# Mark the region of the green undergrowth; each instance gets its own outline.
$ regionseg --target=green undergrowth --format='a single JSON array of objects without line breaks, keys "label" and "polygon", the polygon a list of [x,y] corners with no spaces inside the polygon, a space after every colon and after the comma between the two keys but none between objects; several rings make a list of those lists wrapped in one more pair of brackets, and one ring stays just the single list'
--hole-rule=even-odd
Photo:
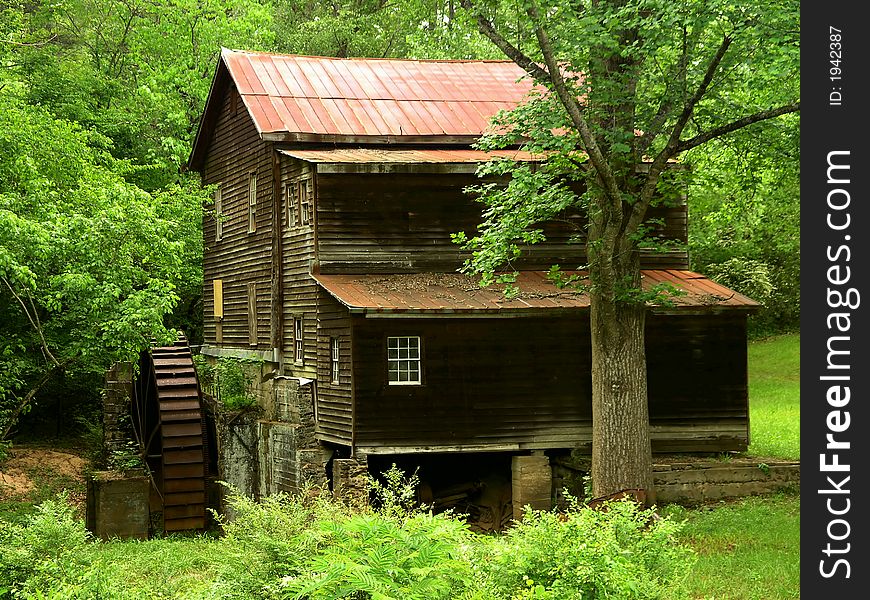
[{"label": "green undergrowth", "polygon": [[224,537],[171,537],[142,542],[95,542],[64,500],[46,501],[25,525],[0,522],[0,598],[95,599],[171,598],[188,599],[224,598],[432,600],[498,600],[584,598],[659,599],[688,571],[695,556],[676,540],[681,525],[670,519],[660,519],[628,502],[612,503],[607,511],[594,511],[575,503],[564,514],[530,511],[506,535],[480,536],[472,533],[462,519],[448,514],[434,515],[424,510],[402,510],[400,506],[385,504],[386,510],[352,510],[322,494],[307,494],[293,498],[278,495],[259,503],[238,496],[233,500],[234,520],[223,523]]},{"label": "green undergrowth", "polygon": [[749,343],[748,351],[750,412],[750,444],[748,452],[752,456],[794,460],[800,460],[800,334],[788,334]]}]

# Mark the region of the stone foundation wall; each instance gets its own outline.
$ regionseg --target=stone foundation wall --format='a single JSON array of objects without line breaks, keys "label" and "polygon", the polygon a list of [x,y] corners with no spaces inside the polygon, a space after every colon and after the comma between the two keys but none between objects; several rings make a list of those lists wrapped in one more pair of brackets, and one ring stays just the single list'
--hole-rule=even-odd
[{"label": "stone foundation wall", "polygon": [[335,498],[352,506],[363,506],[368,503],[368,465],[365,456],[355,458],[335,459],[332,466],[333,480],[333,493]]},{"label": "stone foundation wall", "polygon": [[116,363],[107,371],[102,399],[103,417],[103,449],[109,459],[116,453],[124,453],[130,450],[128,444],[132,441],[131,402],[133,391],[133,384],[132,365],[128,363]]},{"label": "stone foundation wall", "polygon": [[704,461],[672,462],[654,465],[654,480],[658,504],[672,503],[689,504],[702,503],[708,501],[765,494],[799,486],[800,480],[800,466],[798,462],[781,461],[765,463],[754,461],[742,460],[733,462],[723,461]]},{"label": "stone foundation wall", "polygon": [[[257,366],[248,372],[254,379],[252,388],[257,399],[256,407],[237,413],[223,413],[218,405],[218,478],[230,484],[246,496],[258,498],[279,493],[295,494],[312,487],[325,487],[327,482],[327,465],[331,457],[331,450],[319,444],[315,438],[314,403],[314,381],[273,375],[266,366]],[[232,519],[231,509],[222,501],[222,511]]]}]

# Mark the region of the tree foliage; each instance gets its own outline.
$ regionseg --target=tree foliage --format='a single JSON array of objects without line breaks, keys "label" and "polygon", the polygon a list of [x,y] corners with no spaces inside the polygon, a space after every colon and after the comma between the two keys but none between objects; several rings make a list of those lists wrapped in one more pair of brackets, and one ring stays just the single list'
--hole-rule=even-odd
[{"label": "tree foliage", "polygon": [[178,292],[191,268],[184,265],[201,261],[201,251],[191,235],[205,195],[193,185],[176,185],[151,194],[124,180],[127,163],[115,160],[107,150],[108,141],[95,133],[7,97],[0,97],[0,287],[0,303],[3,309],[0,361],[0,434],[7,435],[21,411],[26,409],[34,394],[56,371],[103,370],[114,360],[127,359],[150,343],[152,337],[164,340],[170,335],[164,319],[178,303]]},{"label": "tree foliage", "polygon": [[660,301],[640,293],[640,249],[656,245],[655,229],[645,222],[648,208],[669,199],[671,166],[683,154],[750,126],[798,111],[798,4],[787,0],[727,1],[601,0],[597,1],[529,0],[518,3],[537,44],[525,51],[515,45],[493,12],[493,2],[462,0],[462,5],[476,16],[479,30],[532,77],[541,89],[525,105],[500,117],[500,127],[479,145],[485,149],[519,144],[546,157],[543,168],[487,166],[484,173],[513,171],[513,176],[505,188],[482,188],[486,216],[479,235],[463,242],[474,253],[465,270],[483,273],[485,281],[517,255],[521,245],[542,241],[540,222],[575,210],[588,215],[582,238],[586,248],[588,280],[585,284],[591,297],[593,450],[592,466],[595,495],[641,488],[653,496],[644,348],[645,303]]}]

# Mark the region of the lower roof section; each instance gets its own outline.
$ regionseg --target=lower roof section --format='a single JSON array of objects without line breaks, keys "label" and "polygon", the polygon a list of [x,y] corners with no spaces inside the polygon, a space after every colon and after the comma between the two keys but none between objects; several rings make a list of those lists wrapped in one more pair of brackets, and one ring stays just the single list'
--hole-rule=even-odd
[{"label": "lower roof section", "polygon": [[[515,285],[519,292],[509,297],[504,294],[505,285],[496,284],[482,288],[477,277],[456,273],[383,274],[373,275],[319,274],[313,275],[319,284],[352,312],[370,317],[435,316],[527,316],[588,309],[590,302],[588,294],[556,287],[544,271],[524,271],[519,273]],[[650,305],[652,311],[658,313],[693,314],[736,310],[752,312],[760,308],[760,304],[699,274],[684,270],[642,270],[642,285],[645,292],[660,284],[669,284],[680,292],[663,305]]]},{"label": "lower roof section", "polygon": [[350,148],[343,148],[278,150],[282,154],[314,164],[318,173],[382,173],[386,172],[433,173],[474,173],[479,164],[495,159],[508,159],[520,162],[540,162],[546,157],[521,150],[501,150],[485,151],[466,148],[387,149],[373,148]]}]

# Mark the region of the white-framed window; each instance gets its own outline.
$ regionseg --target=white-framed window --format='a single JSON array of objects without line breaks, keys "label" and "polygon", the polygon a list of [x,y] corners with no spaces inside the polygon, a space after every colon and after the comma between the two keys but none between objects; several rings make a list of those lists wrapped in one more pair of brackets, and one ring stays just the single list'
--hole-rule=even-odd
[{"label": "white-framed window", "polygon": [[422,384],[421,355],[421,338],[417,336],[398,336],[387,338],[388,385],[418,385]]},{"label": "white-framed window", "polygon": [[334,337],[330,339],[331,370],[331,379],[332,383],[339,383],[340,369],[340,353],[339,338]]},{"label": "white-framed window", "polygon": [[219,185],[215,190],[214,197],[215,232],[215,241],[218,242],[222,240],[223,213],[222,210],[222,189]]},{"label": "white-framed window", "polygon": [[299,365],[303,364],[304,350],[303,327],[303,320],[301,316],[294,318],[294,362]]},{"label": "white-framed window", "polygon": [[257,194],[257,173],[252,171],[249,175],[249,193],[248,197],[249,201],[248,208],[248,233],[252,233],[256,232],[256,216]]}]

